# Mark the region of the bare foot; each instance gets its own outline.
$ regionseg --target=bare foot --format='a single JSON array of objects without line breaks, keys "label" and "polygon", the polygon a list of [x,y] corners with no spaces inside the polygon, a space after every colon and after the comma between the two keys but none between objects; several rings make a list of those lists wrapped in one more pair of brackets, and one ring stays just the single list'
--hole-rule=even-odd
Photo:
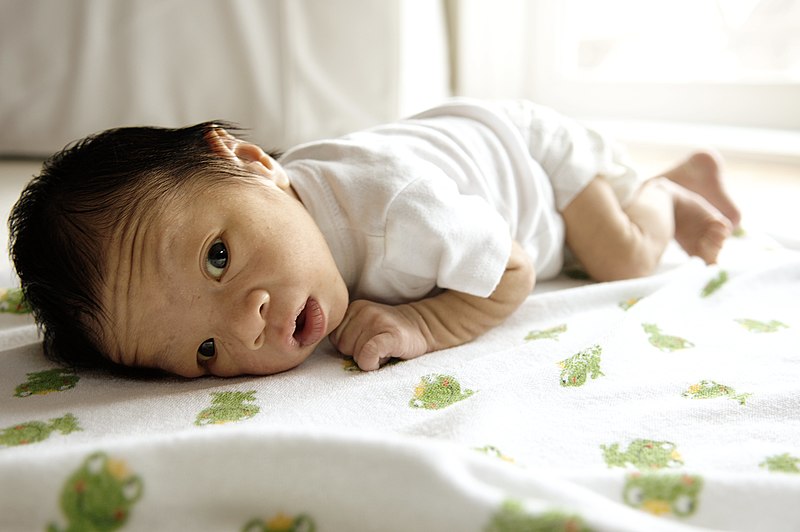
[{"label": "bare foot", "polygon": [[708,265],[715,263],[726,238],[730,236],[732,229],[731,221],[701,195],[673,182],[661,180],[664,187],[672,196],[674,208],[675,230],[675,239],[689,255],[701,257]]},{"label": "bare foot", "polygon": [[709,152],[696,152],[685,161],[663,175],[672,181],[691,191],[700,195],[728,219],[732,228],[735,229],[739,227],[741,216],[740,212],[726,190],[722,181],[720,160],[718,156]]}]

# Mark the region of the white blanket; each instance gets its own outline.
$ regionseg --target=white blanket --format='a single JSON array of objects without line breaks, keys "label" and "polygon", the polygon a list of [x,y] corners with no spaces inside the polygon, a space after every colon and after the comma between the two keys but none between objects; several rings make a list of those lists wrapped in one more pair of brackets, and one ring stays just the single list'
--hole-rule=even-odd
[{"label": "white blanket", "polygon": [[60,372],[44,358],[28,317],[6,316],[0,358],[0,530],[117,530],[467,530],[800,530],[800,254],[753,236],[729,241],[716,267],[673,254],[657,276],[637,280],[596,285],[564,278],[541,286],[506,323],[470,344],[362,374],[327,345],[296,370],[272,377],[197,380],[120,378],[96,372]]}]

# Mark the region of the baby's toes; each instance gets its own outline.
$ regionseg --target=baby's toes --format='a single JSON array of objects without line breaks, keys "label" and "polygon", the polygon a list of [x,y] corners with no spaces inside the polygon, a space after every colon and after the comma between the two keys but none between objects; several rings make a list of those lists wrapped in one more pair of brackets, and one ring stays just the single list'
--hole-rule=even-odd
[{"label": "baby's toes", "polygon": [[715,264],[726,239],[730,236],[731,232],[730,224],[725,220],[712,220],[697,242],[697,255],[701,258],[708,264]]}]

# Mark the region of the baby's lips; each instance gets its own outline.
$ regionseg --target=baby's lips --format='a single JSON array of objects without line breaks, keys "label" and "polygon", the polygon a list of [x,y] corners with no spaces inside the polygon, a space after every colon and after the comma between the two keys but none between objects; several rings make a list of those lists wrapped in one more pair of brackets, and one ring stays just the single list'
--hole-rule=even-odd
[{"label": "baby's lips", "polygon": [[324,338],[326,331],[326,319],[325,314],[321,306],[315,299],[309,298],[306,302],[305,306],[301,312],[302,320],[298,317],[298,323],[302,321],[302,328],[294,332],[294,338],[303,346],[311,345],[316,343]]}]

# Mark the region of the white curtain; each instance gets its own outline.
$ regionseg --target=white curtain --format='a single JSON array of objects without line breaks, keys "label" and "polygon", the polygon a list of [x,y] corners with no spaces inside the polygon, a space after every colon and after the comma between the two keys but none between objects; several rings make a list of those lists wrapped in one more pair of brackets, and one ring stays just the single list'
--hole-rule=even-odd
[{"label": "white curtain", "polygon": [[270,148],[286,148],[305,140],[342,133],[405,115],[441,101],[449,92],[447,38],[442,2],[425,0],[139,0],[0,0],[0,154],[48,154],[87,134],[110,127],[147,124],[173,127],[211,119],[230,119],[250,128],[250,138]]}]

